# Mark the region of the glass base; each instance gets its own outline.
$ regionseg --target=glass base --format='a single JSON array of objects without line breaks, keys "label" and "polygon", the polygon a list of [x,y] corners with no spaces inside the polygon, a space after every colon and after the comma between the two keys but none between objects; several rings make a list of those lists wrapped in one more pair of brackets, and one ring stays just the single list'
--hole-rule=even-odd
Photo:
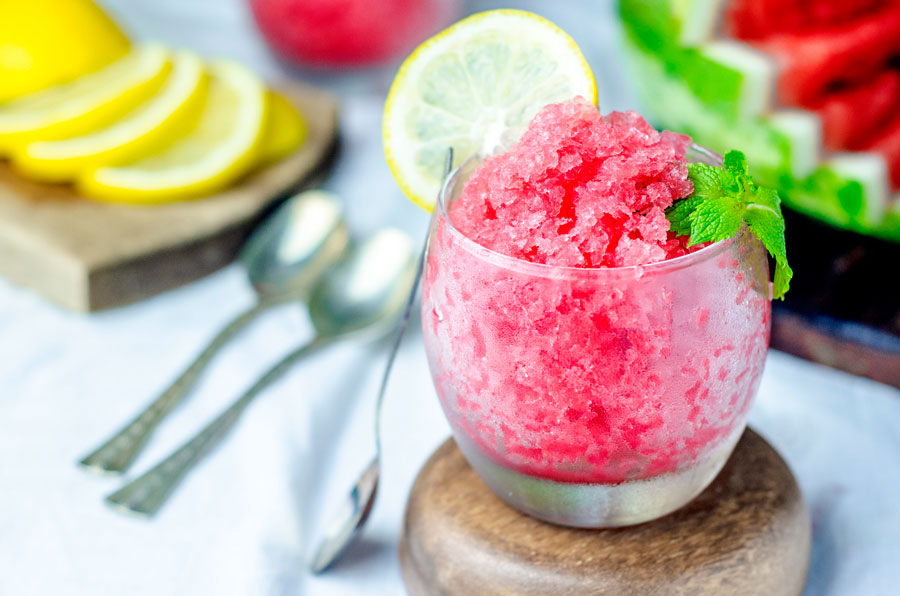
[{"label": "glass base", "polygon": [[497,496],[518,511],[547,522],[565,526],[583,528],[608,528],[635,525],[656,519],[672,512],[687,504],[707,487],[722,469],[743,431],[741,427],[704,460],[678,472],[663,474],[652,478],[613,484],[572,483],[555,481],[519,473],[499,465],[487,457],[467,438],[455,436],[458,445],[472,467]]}]

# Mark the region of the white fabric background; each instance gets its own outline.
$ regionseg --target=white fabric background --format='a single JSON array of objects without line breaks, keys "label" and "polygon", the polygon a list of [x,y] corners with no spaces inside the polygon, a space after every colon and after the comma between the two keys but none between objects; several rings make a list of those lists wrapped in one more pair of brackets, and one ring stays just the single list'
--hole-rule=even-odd
[{"label": "white fabric background", "polygon": [[[316,579],[304,570],[317,533],[370,455],[373,398],[386,346],[343,345],[313,358],[272,388],[247,413],[232,436],[188,478],[166,508],[151,522],[124,517],[106,508],[100,499],[119,482],[85,475],[74,462],[162,390],[223,323],[253,301],[242,271],[234,265],[197,283],[132,306],[89,316],[64,313],[36,296],[0,280],[0,596],[294,595],[404,594],[395,554],[405,497],[417,469],[449,432],[431,386],[416,324],[405,341],[391,382],[385,415],[385,466],[381,496],[364,538],[339,568]],[[900,557],[900,391],[772,352],[751,423],[779,449],[795,471],[814,516],[815,539],[808,595],[895,595]],[[336,90],[342,97],[344,151],[326,186],[344,197],[353,227],[360,234],[387,223],[404,227],[420,241],[427,218],[401,198],[383,162],[378,131],[383,98],[393,72],[386,70],[350,75],[300,75]],[[288,75],[264,49],[242,0],[107,0],[106,4],[136,36],[192,47],[210,56],[231,56],[253,66],[271,79]],[[161,428],[133,468],[136,475],[181,443],[281,354],[311,331],[303,309],[291,305],[269,315],[220,356],[188,403]],[[632,106],[617,58],[608,2],[540,2],[506,3],[542,11],[572,33],[599,75],[601,106],[606,109]],[[487,1],[468,4],[471,9],[492,6]]]}]

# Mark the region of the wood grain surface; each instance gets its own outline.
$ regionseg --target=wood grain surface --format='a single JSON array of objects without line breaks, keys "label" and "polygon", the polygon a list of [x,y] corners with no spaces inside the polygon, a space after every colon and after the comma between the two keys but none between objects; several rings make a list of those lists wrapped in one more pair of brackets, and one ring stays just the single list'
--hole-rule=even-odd
[{"label": "wood grain surface", "polygon": [[518,513],[495,497],[469,466],[451,438],[440,447],[419,472],[408,501],[399,555],[404,579],[410,596],[489,596],[688,595],[795,596],[803,592],[810,555],[810,521],[794,477],[784,461],[760,436],[748,429],[717,480],[694,501],[677,512],[650,523],[618,530],[581,530],[549,525]]},{"label": "wood grain surface", "polygon": [[133,206],[95,202],[77,196],[70,186],[35,183],[16,174],[7,163],[0,162],[0,273],[15,283],[34,289],[59,305],[77,311],[93,311],[133,302],[196,279],[230,263],[253,223],[274,202],[296,189],[319,169],[334,149],[337,132],[337,105],[334,97],[313,87],[294,83],[277,86],[307,118],[308,138],[297,151],[278,162],[254,172],[229,189],[207,198],[153,206]]}]

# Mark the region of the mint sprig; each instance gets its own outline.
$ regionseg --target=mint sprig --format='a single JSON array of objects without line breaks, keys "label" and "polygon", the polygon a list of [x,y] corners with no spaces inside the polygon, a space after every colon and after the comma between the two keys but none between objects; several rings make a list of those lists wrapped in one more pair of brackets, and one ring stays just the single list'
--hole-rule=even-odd
[{"label": "mint sprig", "polygon": [[688,197],[678,201],[665,212],[671,225],[670,229],[677,234],[690,236],[689,246],[705,242],[720,241],[737,235],[744,224],[759,238],[776,263],[773,287],[773,297],[782,299],[788,290],[793,273],[787,261],[785,241],[785,224],[781,209],[780,198],[775,190],[756,186],[748,172],[746,159],[743,153],[733,150],[724,155],[724,165],[720,168],[701,163],[689,163],[689,176],[694,186],[694,192]]}]

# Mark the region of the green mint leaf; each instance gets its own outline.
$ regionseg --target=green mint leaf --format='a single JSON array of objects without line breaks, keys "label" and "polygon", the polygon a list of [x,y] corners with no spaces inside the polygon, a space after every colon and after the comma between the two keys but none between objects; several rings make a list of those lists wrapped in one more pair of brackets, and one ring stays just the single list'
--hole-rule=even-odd
[{"label": "green mint leaf", "polygon": [[790,281],[793,276],[793,272],[787,262],[786,257],[780,257],[776,256],[776,266],[773,285],[773,297],[777,299],[783,299],[785,294],[790,289]]},{"label": "green mint leaf", "polygon": [[776,264],[773,287],[773,298],[782,298],[789,288],[789,284],[793,274],[787,262],[785,242],[785,232],[784,219],[779,210],[776,211],[766,206],[751,204],[745,209],[743,217],[751,231],[760,239],[769,253],[775,260]]},{"label": "green mint leaf", "polygon": [[750,229],[762,242],[768,251],[773,257],[786,256],[786,251],[784,235],[785,230],[783,217],[768,208],[755,205],[748,205],[742,216],[747,223]]},{"label": "green mint leaf", "polygon": [[742,176],[749,177],[747,162],[745,155],[741,151],[731,150],[724,156],[723,161],[724,169],[730,172],[736,176]]},{"label": "green mint leaf", "polygon": [[694,186],[694,191],[691,198],[702,197],[716,197],[721,196],[722,190],[722,183],[721,179],[722,169],[702,163],[692,163],[688,165],[689,171],[689,176]]},{"label": "green mint leaf", "polygon": [[724,240],[737,234],[743,222],[742,215],[742,207],[740,202],[729,196],[708,199],[700,203],[693,211],[689,217],[691,228],[689,246],[705,242]]},{"label": "green mint leaf", "polygon": [[793,273],[787,261],[785,241],[785,227],[780,198],[775,190],[756,186],[749,174],[746,157],[740,151],[730,151],[723,157],[723,168],[718,168],[704,164],[689,164],[689,176],[694,186],[694,191],[690,197],[678,201],[665,212],[670,224],[670,230],[679,235],[690,235],[689,246],[705,242],[718,241],[738,235],[744,223],[763,244],[776,263],[773,284],[773,298],[783,298],[789,287]]},{"label": "green mint leaf", "polygon": [[773,284],[773,298],[782,299],[788,290],[793,273],[787,261],[785,238],[785,224],[780,205],[781,201],[777,192],[773,189],[756,187],[751,180],[751,190],[743,216],[750,229],[761,241],[776,263]]},{"label": "green mint leaf", "polygon": [[678,201],[666,210],[666,216],[671,225],[670,228],[676,235],[690,235],[691,229],[690,215],[699,203],[700,204],[705,198],[697,195],[682,200]]},{"label": "green mint leaf", "polygon": [[738,151],[729,151],[723,159],[724,168],[721,176],[723,184],[723,192],[734,197],[737,197],[748,189],[748,184],[752,186],[752,180],[747,171],[747,164],[746,159],[742,153]]},{"label": "green mint leaf", "polygon": [[773,189],[756,187],[754,186],[748,197],[748,203],[760,207],[766,207],[775,212],[778,217],[782,217],[781,208],[781,201],[777,192]]}]

